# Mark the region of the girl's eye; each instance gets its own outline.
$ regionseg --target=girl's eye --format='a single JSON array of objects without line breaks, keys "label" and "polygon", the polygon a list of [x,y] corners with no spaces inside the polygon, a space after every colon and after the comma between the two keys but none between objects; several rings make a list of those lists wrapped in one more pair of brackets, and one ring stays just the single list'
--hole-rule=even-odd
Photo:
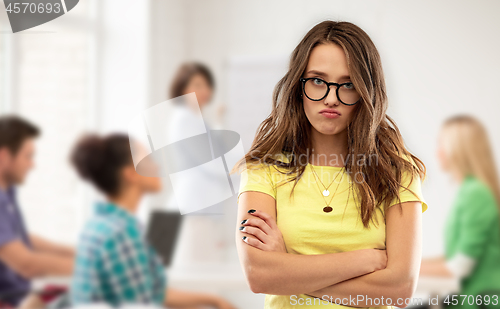
[{"label": "girl's eye", "polygon": [[322,85],[325,83],[320,79],[313,79],[313,83],[316,85]]},{"label": "girl's eye", "polygon": [[349,90],[353,90],[354,88],[354,87],[353,83],[347,83],[343,85],[343,87]]}]

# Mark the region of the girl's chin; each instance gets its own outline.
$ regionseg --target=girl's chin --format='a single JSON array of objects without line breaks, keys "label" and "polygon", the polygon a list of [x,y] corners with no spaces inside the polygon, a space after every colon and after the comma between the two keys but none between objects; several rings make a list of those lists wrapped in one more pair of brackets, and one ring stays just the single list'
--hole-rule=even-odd
[{"label": "girl's chin", "polygon": [[322,127],[318,129],[316,129],[317,132],[323,135],[336,135],[344,131],[345,130],[343,130],[337,126],[333,127]]}]

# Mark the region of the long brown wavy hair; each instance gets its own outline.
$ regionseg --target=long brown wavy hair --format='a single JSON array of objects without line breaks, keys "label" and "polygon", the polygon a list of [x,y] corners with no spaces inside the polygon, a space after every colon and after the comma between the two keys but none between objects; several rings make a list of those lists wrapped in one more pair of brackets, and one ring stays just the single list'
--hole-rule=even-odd
[{"label": "long brown wavy hair", "polygon": [[[360,205],[360,215],[364,226],[368,227],[377,208],[388,204],[395,199],[399,200],[399,191],[402,186],[402,174],[407,171],[411,172],[412,178],[416,175],[423,179],[425,175],[424,163],[406,149],[400,132],[396,124],[386,113],[388,105],[384,78],[380,56],[373,42],[361,28],[348,22],[324,21],[313,27],[295,48],[290,59],[288,71],[274,88],[272,112],[260,125],[250,150],[234,169],[253,162],[269,164],[279,168],[278,170],[291,176],[287,181],[294,181],[294,187],[302,176],[307,164],[302,163],[297,159],[309,154],[311,147],[311,125],[305,114],[301,97],[302,89],[299,79],[304,74],[312,49],[320,44],[333,43],[344,49],[351,81],[361,96],[352,121],[348,127],[348,152],[351,157],[377,158],[377,164],[358,164],[353,160],[346,160],[345,169],[351,175],[355,175],[353,183],[356,190],[355,196]],[[276,155],[287,154],[288,160],[276,159]]]}]

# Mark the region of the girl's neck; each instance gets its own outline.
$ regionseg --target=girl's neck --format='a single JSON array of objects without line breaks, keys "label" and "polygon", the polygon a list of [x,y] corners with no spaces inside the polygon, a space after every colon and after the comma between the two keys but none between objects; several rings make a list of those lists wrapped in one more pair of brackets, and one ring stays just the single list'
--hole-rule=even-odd
[{"label": "girl's neck", "polygon": [[463,183],[463,181],[467,178],[466,175],[460,174],[458,174],[458,173],[454,175],[455,182],[457,182],[459,184]]},{"label": "girl's neck", "polygon": [[312,135],[312,146],[313,148],[311,152],[310,163],[314,165],[323,166],[334,166],[343,167],[347,158],[347,129],[335,135],[325,135],[312,128],[311,137]]},{"label": "girl's neck", "polygon": [[136,213],[138,207],[143,194],[138,188],[129,188],[121,190],[121,193],[115,196],[108,196],[108,200],[113,203],[131,213],[134,214]]},{"label": "girl's neck", "polygon": [[0,178],[0,188],[2,191],[6,191],[9,186],[9,185],[7,181],[1,177]]},{"label": "girl's neck", "polygon": [[451,168],[451,169],[449,172],[453,181],[456,183],[461,184],[465,179],[467,175],[466,175],[462,172],[461,172],[459,168]]}]

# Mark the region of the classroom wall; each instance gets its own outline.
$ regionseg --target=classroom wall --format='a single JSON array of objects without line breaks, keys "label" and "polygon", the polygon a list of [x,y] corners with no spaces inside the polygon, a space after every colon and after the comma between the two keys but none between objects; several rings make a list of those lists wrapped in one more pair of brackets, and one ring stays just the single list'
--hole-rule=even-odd
[{"label": "classroom wall", "polygon": [[[20,193],[29,226],[36,232],[67,242],[73,242],[94,195],[86,193],[65,160],[74,140],[83,130],[98,130],[102,132],[126,130],[129,120],[136,112],[163,101],[175,70],[182,61],[195,59],[207,63],[214,71],[217,81],[217,92],[209,115],[222,105],[226,106],[225,125],[239,132],[247,149],[257,126],[269,111],[272,88],[286,68],[286,62],[291,52],[303,35],[315,24],[325,19],[345,20],[353,22],[365,29],[379,48],[385,70],[390,102],[389,115],[396,120],[411,151],[423,159],[428,168],[428,176],[424,184],[424,194],[430,209],[424,214],[424,256],[439,254],[443,251],[442,228],[457,187],[439,169],[435,156],[438,132],[443,119],[457,113],[470,113],[481,119],[489,130],[497,160],[500,160],[500,139],[493,134],[499,132],[497,88],[500,78],[498,74],[500,37],[491,35],[500,25],[498,14],[500,2],[491,0],[397,1],[393,0],[359,1],[318,0],[313,3],[295,0],[283,1],[176,0],[129,2],[110,0],[103,2],[91,0],[79,6],[71,13],[36,29],[38,36],[28,33],[13,37],[4,33],[0,42],[0,112],[18,112],[40,124],[46,131],[41,140],[36,169]],[[242,74],[245,63],[253,63],[257,75],[264,72],[267,86],[251,85],[260,88],[259,92],[250,91],[240,100],[232,78]],[[58,92],[58,86],[69,84],[65,93]],[[160,196],[149,203],[157,205],[165,198]],[[41,58],[31,57],[27,50],[36,51]],[[6,27],[6,16],[1,15],[2,30]],[[242,102],[251,102],[256,112],[251,114],[252,108]]]},{"label": "classroom wall", "polygon": [[[410,150],[424,161],[428,169],[428,176],[422,188],[429,207],[423,217],[424,233],[424,257],[443,253],[443,225],[457,186],[440,170],[435,155],[439,128],[444,119],[457,113],[473,114],[483,121],[490,133],[497,161],[500,161],[500,139],[496,134],[500,129],[500,124],[497,120],[499,102],[497,91],[500,78],[497,72],[500,67],[500,37],[491,34],[500,27],[500,19],[496,18],[500,8],[500,1],[399,1],[395,0],[379,1],[352,1],[320,0],[312,2],[302,1],[217,1],[186,1],[185,22],[189,24],[185,45],[188,57],[206,62],[214,69],[218,78],[218,101],[229,104],[229,123],[244,121],[248,114],[239,113],[238,101],[226,102],[230,83],[231,59],[248,56],[268,59],[274,57],[287,58],[304,34],[315,24],[325,19],[344,20],[353,22],[360,26],[370,35],[377,46],[381,55],[386,76],[390,104],[389,115],[395,119]],[[270,98],[265,102],[254,102],[256,108],[267,108]],[[252,132],[246,127],[242,134],[252,137]],[[257,123],[263,119],[251,119]]]}]

